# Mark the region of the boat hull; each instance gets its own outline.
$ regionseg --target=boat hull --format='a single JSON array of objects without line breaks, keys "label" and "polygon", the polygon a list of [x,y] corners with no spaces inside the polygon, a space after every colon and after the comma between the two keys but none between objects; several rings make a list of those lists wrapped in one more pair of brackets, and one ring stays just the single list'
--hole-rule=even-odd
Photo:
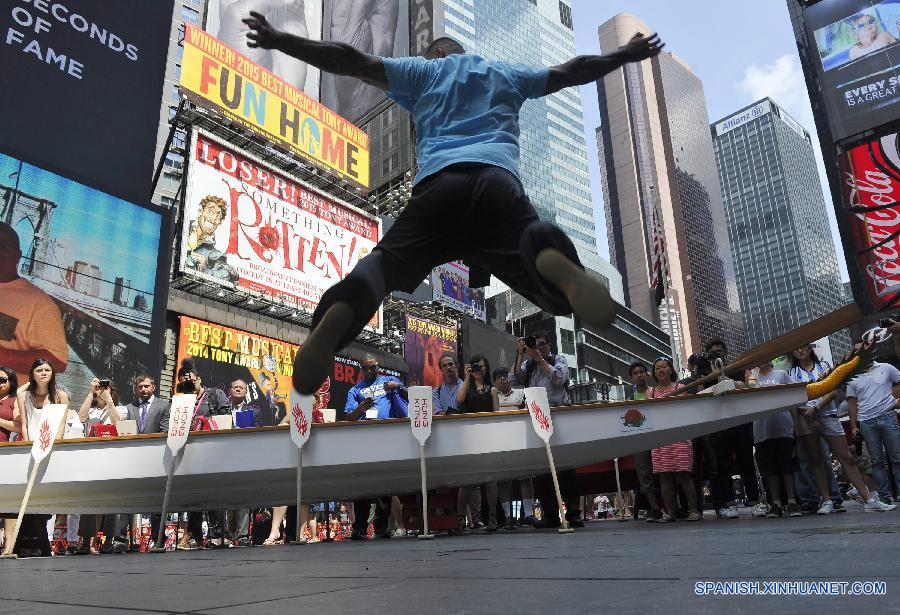
[{"label": "boat hull", "polygon": [[[575,467],[615,458],[738,425],[772,412],[806,402],[805,386],[797,385],[731,392],[723,396],[702,395],[656,400],[560,408],[553,410],[554,433],[551,441],[557,468]],[[27,511],[38,513],[158,512],[161,506],[168,464],[172,462],[163,434],[114,438],[59,441],[39,475]],[[227,509],[286,504],[295,502],[297,453],[286,428],[262,428],[191,434],[174,476],[169,510]],[[414,492],[420,488],[418,443],[412,436],[407,419],[374,422],[316,425],[303,454],[303,498],[309,502]],[[530,476],[547,472],[547,458],[543,443],[533,431],[529,415],[523,411],[435,418],[432,436],[426,446],[429,488],[448,487]],[[19,508],[31,466],[29,445],[0,445],[0,512],[15,512]],[[624,425],[626,411],[637,410],[643,418]]]}]

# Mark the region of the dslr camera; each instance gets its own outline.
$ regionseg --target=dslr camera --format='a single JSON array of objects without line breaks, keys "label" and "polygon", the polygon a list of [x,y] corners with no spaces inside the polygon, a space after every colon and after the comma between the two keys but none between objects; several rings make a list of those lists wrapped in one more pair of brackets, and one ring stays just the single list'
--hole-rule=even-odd
[{"label": "dslr camera", "polygon": [[176,392],[183,394],[192,394],[196,392],[196,383],[192,380],[185,380],[176,385]]}]

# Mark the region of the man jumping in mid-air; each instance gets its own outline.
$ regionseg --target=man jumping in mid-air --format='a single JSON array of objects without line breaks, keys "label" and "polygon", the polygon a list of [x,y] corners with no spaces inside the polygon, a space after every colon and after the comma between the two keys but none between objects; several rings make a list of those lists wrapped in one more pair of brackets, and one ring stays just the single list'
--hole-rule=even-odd
[{"label": "man jumping in mid-air", "polygon": [[539,219],[517,176],[519,153],[519,110],[526,99],[543,97],[570,86],[589,84],[627,63],[644,60],[658,54],[663,46],[657,36],[636,36],[618,51],[602,56],[580,56],[553,68],[523,66],[467,55],[459,43],[447,37],[434,41],[423,57],[385,58],[369,55],[343,43],[310,40],[275,30],[262,15],[253,11],[244,21],[249,26],[248,47],[275,49],[336,75],[355,77],[382,90],[415,118],[418,169],[410,202],[375,248],[343,280],[325,292],[314,314],[311,335],[296,356],[293,385],[301,394],[312,395],[328,375],[334,353],[351,342],[369,321],[386,295],[395,290],[411,291],[439,264],[462,259],[475,271],[489,272],[544,310],[557,315],[574,313],[586,324],[602,329],[614,318],[614,306],[607,289],[582,268],[573,244],[557,226]]}]

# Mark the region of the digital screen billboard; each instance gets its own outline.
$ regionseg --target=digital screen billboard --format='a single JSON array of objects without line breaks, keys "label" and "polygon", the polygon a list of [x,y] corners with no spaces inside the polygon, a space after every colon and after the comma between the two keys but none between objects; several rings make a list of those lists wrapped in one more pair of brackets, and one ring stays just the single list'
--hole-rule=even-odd
[{"label": "digital screen billboard", "polygon": [[[182,315],[180,319],[177,357],[178,363],[189,356],[193,359],[205,386],[217,387],[228,394],[232,381],[243,380],[247,386],[247,404],[259,410],[262,425],[276,425],[285,415],[292,388],[294,361],[300,346]],[[360,361],[336,355],[332,372],[315,395],[314,408],[336,408],[338,418],[342,417],[349,389],[363,377]],[[381,367],[382,373],[404,379],[401,373]]]},{"label": "digital screen billboard", "polygon": [[0,113],[5,120],[0,135],[0,150],[25,159],[53,171],[134,202],[143,203],[150,200],[161,99],[173,11],[173,0],[133,1],[84,0],[61,2],[10,0],[0,10],[0,30],[3,42],[0,46]]},{"label": "digital screen billboard", "polygon": [[[324,0],[323,40],[342,42],[370,54],[382,57],[401,57],[410,55],[409,14],[411,0]],[[321,102],[352,122],[357,122],[367,113],[386,98],[382,91],[355,78],[322,73]]]},{"label": "digital screen billboard", "polygon": [[429,386],[433,388],[439,386],[443,381],[439,366],[439,361],[442,354],[448,353],[456,357],[457,353],[457,331],[455,326],[448,326],[406,314],[406,329],[404,349],[404,359],[408,369],[409,386]]},{"label": "digital screen billboard", "polygon": [[[225,287],[257,292],[290,306],[312,311],[325,291],[348,274],[360,259],[372,251],[380,237],[380,221],[351,206],[324,195],[293,178],[262,163],[256,158],[224,144],[201,131],[196,131],[191,140],[179,259],[181,271]],[[382,325],[380,311],[373,318],[368,327],[380,332]]]},{"label": "digital screen billboard", "polygon": [[111,379],[127,401],[133,378],[142,371],[158,375],[158,346],[164,311],[168,258],[168,221],[165,214],[118,198],[7,155],[0,154],[0,223],[0,252],[0,364],[14,368],[21,384],[27,381],[31,363],[37,358],[48,358],[59,373],[58,380],[68,391],[77,409],[94,377]]},{"label": "digital screen billboard", "polygon": [[900,300],[900,194],[900,134],[895,133],[853,148],[840,157],[843,213],[841,212],[849,232],[844,234],[845,248],[849,272],[865,295],[856,297],[857,302],[875,312],[895,308]]},{"label": "digital screen billboard", "polygon": [[206,12],[205,30],[230,47],[239,51],[253,62],[272,72],[289,84],[313,98],[319,99],[320,70],[281,52],[259,48],[249,48],[246,44],[249,29],[242,19],[249,16],[249,11],[256,11],[264,15],[274,28],[300,37],[316,40],[321,39],[322,19],[322,6],[320,1],[274,0],[209,0]]},{"label": "digital screen billboard", "polygon": [[812,63],[819,79],[833,139],[839,141],[900,117],[900,15],[900,0],[824,0],[806,7],[803,14],[811,47]]},{"label": "digital screen billboard", "polygon": [[179,85],[183,94],[193,103],[220,113],[318,167],[362,188],[369,186],[369,140],[365,132],[270,70],[248,58],[243,52],[249,50],[246,45],[236,48],[229,46],[197,27],[187,24]]},{"label": "digital screen billboard", "polygon": [[439,266],[432,270],[432,283],[434,299],[441,302],[458,311],[472,315],[479,320],[486,321],[486,308],[484,288],[470,288],[469,283],[469,268],[461,262],[456,261]]}]

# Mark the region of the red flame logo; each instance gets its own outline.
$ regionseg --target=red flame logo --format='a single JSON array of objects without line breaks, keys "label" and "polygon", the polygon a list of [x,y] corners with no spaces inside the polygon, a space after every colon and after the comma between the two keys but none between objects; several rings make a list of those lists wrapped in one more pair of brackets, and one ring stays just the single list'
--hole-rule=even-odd
[{"label": "red flame logo", "polygon": [[292,408],[292,417],[298,432],[301,436],[305,436],[309,427],[308,421],[299,403],[296,403]]},{"label": "red flame logo", "polygon": [[51,439],[49,421],[46,419],[44,419],[41,424],[40,430],[39,443],[40,448],[43,453],[48,449],[51,444],[52,440]]},{"label": "red flame logo", "polygon": [[548,432],[550,431],[551,427],[550,417],[545,414],[540,407],[537,402],[533,400],[530,405],[530,410],[538,424],[542,429]]}]

